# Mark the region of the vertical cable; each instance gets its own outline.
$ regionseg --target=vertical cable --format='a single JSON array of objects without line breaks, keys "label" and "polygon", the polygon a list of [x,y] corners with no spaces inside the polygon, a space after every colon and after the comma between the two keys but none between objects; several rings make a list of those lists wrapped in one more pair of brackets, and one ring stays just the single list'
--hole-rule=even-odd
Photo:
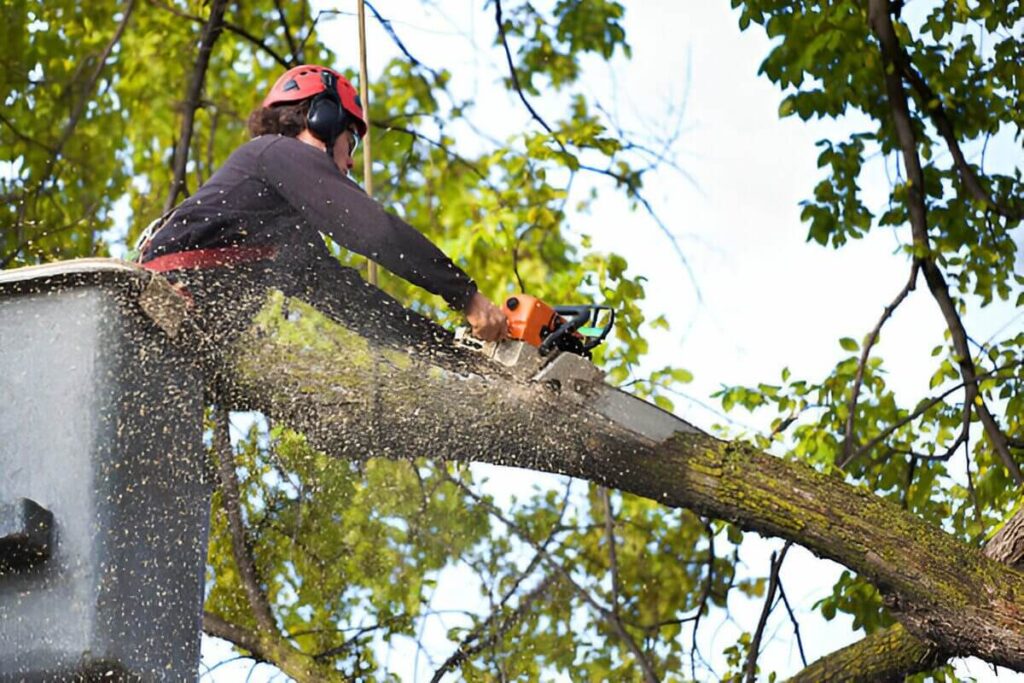
[{"label": "vertical cable", "polygon": [[[368,196],[373,197],[371,166],[371,135],[369,123],[369,110],[367,60],[365,21],[365,0],[358,0],[358,17],[360,70],[359,74],[360,96],[362,106],[367,125],[367,131],[361,142],[363,154],[364,189]],[[368,279],[371,284],[376,286],[378,281],[377,264],[372,260],[368,260]]]}]

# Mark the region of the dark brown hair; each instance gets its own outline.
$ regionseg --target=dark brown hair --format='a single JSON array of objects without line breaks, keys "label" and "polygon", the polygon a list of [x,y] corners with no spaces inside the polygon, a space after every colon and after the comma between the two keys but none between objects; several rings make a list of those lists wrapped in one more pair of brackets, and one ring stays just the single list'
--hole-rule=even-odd
[{"label": "dark brown hair", "polygon": [[310,105],[309,99],[295,103],[281,104],[266,108],[258,108],[251,113],[248,119],[248,128],[252,138],[267,134],[278,134],[291,137],[297,137],[307,126],[307,117]]}]

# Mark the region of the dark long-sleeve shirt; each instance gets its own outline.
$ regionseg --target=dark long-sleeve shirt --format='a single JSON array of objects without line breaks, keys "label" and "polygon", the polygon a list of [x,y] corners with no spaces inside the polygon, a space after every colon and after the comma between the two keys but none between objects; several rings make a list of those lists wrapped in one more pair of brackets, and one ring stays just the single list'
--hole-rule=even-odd
[{"label": "dark long-sleeve shirt", "polygon": [[143,254],[143,262],[166,254],[191,250],[230,247],[323,248],[310,242],[321,231],[343,247],[372,259],[409,282],[443,297],[453,309],[464,311],[477,285],[425,236],[370,198],[334,165],[326,153],[294,138],[266,134],[238,148],[208,182],[178,207],[165,226],[157,232]]}]

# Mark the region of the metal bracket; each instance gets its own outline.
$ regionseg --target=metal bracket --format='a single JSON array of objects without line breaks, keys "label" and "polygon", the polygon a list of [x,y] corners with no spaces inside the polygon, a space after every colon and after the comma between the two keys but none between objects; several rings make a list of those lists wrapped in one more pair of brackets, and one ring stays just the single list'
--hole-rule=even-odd
[{"label": "metal bracket", "polygon": [[145,314],[172,339],[177,336],[188,313],[188,301],[182,294],[175,290],[167,280],[161,276],[154,274],[138,298],[138,304]]},{"label": "metal bracket", "polygon": [[22,498],[12,504],[0,504],[0,576],[10,571],[23,570],[44,562],[50,557],[53,544],[53,514],[28,498]]}]

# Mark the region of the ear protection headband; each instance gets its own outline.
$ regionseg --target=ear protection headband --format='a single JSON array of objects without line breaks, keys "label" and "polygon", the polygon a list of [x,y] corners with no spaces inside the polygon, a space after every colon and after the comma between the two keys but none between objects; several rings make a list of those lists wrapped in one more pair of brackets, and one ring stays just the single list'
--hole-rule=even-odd
[{"label": "ear protection headband", "polygon": [[348,122],[348,115],[343,108],[338,93],[337,79],[332,73],[323,69],[320,73],[323,90],[312,98],[307,116],[307,125],[312,134],[325,143],[330,156],[333,152],[333,147],[337,139],[344,130]]}]

